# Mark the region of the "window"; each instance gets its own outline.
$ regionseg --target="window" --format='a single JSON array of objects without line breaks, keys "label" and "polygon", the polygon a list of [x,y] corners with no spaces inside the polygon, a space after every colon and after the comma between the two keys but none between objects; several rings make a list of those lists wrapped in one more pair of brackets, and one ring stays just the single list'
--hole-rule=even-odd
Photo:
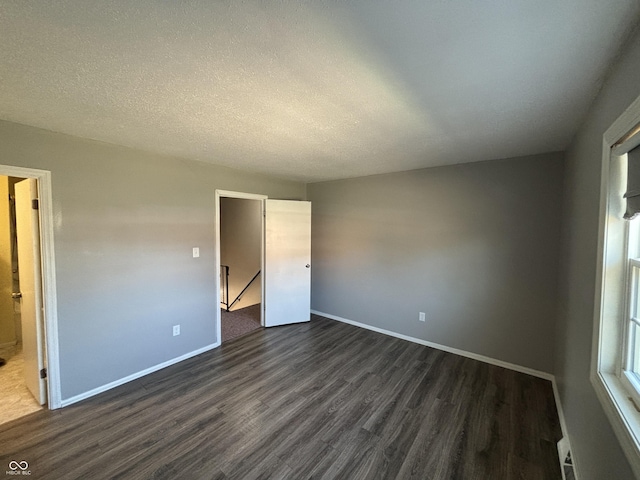
[{"label": "window", "polygon": [[635,474],[640,477],[640,146],[640,96],[605,133],[603,140],[602,175],[595,312],[594,344],[591,371],[591,381]]},{"label": "window", "polygon": [[623,330],[623,337],[619,345],[621,360],[620,378],[636,407],[640,410],[640,294],[640,249],[638,231],[640,223],[640,219],[636,218],[629,221],[626,230],[626,289],[624,301],[624,309],[627,313]]}]

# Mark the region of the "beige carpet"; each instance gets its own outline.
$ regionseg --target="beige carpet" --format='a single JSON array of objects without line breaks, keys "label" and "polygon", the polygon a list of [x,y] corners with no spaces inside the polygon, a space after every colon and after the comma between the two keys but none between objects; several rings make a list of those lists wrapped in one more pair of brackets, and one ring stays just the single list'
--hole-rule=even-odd
[{"label": "beige carpet", "polygon": [[237,338],[257,329],[261,328],[260,321],[260,313],[261,303],[255,305],[229,312],[221,308],[222,330],[222,342]]}]

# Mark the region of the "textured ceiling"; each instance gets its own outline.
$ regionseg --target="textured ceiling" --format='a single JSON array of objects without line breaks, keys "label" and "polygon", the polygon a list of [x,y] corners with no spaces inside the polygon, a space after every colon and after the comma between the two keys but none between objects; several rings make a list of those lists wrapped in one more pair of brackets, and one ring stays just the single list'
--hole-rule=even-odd
[{"label": "textured ceiling", "polygon": [[639,0],[530,0],[332,1],[95,0],[59,1],[0,0],[0,118],[83,137],[309,182],[562,150],[566,148],[625,36],[639,19]]}]

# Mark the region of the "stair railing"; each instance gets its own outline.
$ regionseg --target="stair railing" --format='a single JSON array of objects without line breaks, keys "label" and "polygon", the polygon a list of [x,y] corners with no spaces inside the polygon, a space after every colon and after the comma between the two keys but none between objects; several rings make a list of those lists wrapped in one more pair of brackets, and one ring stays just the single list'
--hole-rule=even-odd
[{"label": "stair railing", "polygon": [[225,265],[221,265],[220,274],[220,283],[221,287],[220,290],[221,296],[220,303],[225,306],[227,312],[230,308],[229,303],[229,266]]},{"label": "stair railing", "polygon": [[226,305],[226,311],[230,311],[231,308],[240,300],[243,295],[251,285],[257,278],[260,275],[261,271],[259,270],[238,295],[229,305],[228,300],[228,266],[227,269],[227,276],[226,280],[227,284],[227,297],[226,302],[221,302]]}]

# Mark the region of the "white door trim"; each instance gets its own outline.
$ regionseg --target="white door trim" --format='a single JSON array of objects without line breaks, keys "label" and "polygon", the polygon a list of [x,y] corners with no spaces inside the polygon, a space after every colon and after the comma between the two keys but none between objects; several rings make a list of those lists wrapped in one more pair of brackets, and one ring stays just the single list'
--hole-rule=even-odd
[{"label": "white door trim", "polygon": [[33,178],[38,181],[39,195],[41,255],[42,269],[43,294],[47,372],[48,408],[53,409],[61,408],[61,394],[59,360],[58,326],[57,311],[57,296],[55,276],[54,229],[51,172],[44,170],[0,165],[0,175],[23,178]]},{"label": "white door trim", "polygon": [[[216,304],[216,328],[217,342],[222,345],[221,330],[220,295],[220,203],[220,197],[258,200],[261,202],[261,209],[262,213],[261,218],[261,272],[265,272],[264,257],[265,219],[264,215],[265,209],[265,201],[268,197],[264,195],[215,189],[215,204],[216,226],[215,238],[216,244],[216,281],[215,279],[217,297]],[[261,276],[261,299],[262,303],[261,314],[261,325],[264,326],[264,310],[265,290],[264,273]]]}]

